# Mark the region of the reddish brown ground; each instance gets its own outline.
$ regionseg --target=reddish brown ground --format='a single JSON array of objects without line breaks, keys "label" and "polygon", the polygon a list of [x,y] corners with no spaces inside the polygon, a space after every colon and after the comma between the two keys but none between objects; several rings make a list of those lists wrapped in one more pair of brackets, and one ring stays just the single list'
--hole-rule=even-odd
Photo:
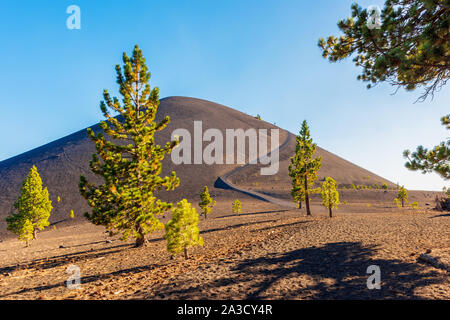
[{"label": "reddish brown ground", "polygon": [[[265,202],[244,198],[243,203],[243,214],[231,214],[231,199],[220,199],[211,216],[199,223],[206,246],[190,250],[191,259],[185,261],[181,256],[171,260],[160,231],[152,235],[148,247],[135,249],[131,242],[125,243],[115,237],[107,244],[104,229],[85,223],[62,227],[44,232],[27,248],[17,240],[9,239],[0,243],[0,299],[175,299],[179,298],[230,299],[260,298],[267,299],[370,299],[393,298],[450,299],[450,285],[447,271],[417,261],[418,256],[428,250],[437,255],[445,255],[450,246],[450,215],[423,208],[418,210],[394,208],[390,203],[353,203],[340,206],[332,220],[326,216],[327,211],[315,201],[312,217],[306,217],[304,212],[290,210]],[[81,269],[81,290],[70,290],[66,287],[67,267],[73,264]],[[381,290],[369,290],[366,286],[368,265],[378,265],[381,270]]]}]

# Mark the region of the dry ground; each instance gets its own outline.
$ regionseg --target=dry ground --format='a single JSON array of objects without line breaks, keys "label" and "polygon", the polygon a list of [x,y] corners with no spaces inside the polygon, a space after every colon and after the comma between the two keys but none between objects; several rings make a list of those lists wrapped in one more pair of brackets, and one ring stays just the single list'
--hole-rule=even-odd
[{"label": "dry ground", "polygon": [[[86,223],[62,227],[45,232],[28,248],[11,238],[0,243],[0,299],[200,299],[376,299],[389,298],[450,299],[450,285],[447,270],[417,262],[418,256],[428,250],[440,254],[450,247],[450,215],[428,210],[399,210],[388,205],[373,205],[369,207],[363,204],[343,205],[332,219],[326,217],[326,210],[315,204],[312,218],[297,210],[287,210],[272,204],[246,198],[243,202],[243,213],[238,215],[230,213],[231,201],[219,200],[212,215],[205,220],[201,218],[200,226],[206,245],[191,250],[191,258],[186,261],[181,257],[171,259],[165,248],[162,232],[153,234],[146,248],[134,248],[132,242],[124,243],[115,236],[109,244],[103,228]],[[81,269],[81,290],[70,290],[66,288],[67,267],[73,264]],[[368,265],[380,266],[382,283],[380,290],[368,290],[366,286]]]}]

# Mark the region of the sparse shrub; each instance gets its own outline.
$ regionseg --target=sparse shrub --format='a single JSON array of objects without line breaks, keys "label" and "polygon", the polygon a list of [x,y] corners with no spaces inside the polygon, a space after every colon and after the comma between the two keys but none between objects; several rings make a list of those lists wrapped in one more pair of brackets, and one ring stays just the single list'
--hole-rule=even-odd
[{"label": "sparse shrub", "polygon": [[329,216],[331,219],[332,215],[332,210],[333,208],[337,208],[338,204],[340,204],[339,199],[339,195],[338,190],[337,183],[333,178],[329,177],[327,177],[323,183],[321,189],[322,201],[323,199],[322,204],[329,209]]},{"label": "sparse shrub", "polygon": [[10,216],[6,217],[7,227],[8,230],[18,235],[19,240],[25,241],[28,247],[29,240],[36,239],[36,230],[42,230],[49,225],[49,219],[52,209],[52,202],[49,198],[49,194],[47,188],[43,188],[42,181],[37,170],[36,166],[33,165],[22,185],[21,193],[14,205],[15,209],[17,209],[17,213],[12,213]]},{"label": "sparse shrub", "polygon": [[401,202],[397,197],[396,199],[395,197],[394,202],[398,208],[402,208],[402,206]]},{"label": "sparse shrub", "polygon": [[381,188],[386,191],[387,189],[388,191],[388,185],[385,183],[384,183]]},{"label": "sparse shrub", "polygon": [[74,219],[75,217],[74,212],[75,211],[71,210],[69,215],[71,219]]},{"label": "sparse shrub", "polygon": [[357,190],[357,188],[354,183],[353,185],[352,183],[351,187],[352,189]]},{"label": "sparse shrub", "polygon": [[202,213],[200,214],[205,215],[204,216],[206,220],[207,215],[212,211],[212,207],[215,206],[216,202],[216,201],[211,198],[209,192],[208,188],[206,185],[203,191],[200,195],[201,200],[198,205],[199,205],[202,210]]},{"label": "sparse shrub", "polygon": [[372,204],[368,203],[366,204],[367,208],[370,208],[372,206],[370,205]]},{"label": "sparse shrub", "polygon": [[232,212],[235,213],[241,213],[241,203],[237,198],[233,203],[232,208]]},{"label": "sparse shrub", "polygon": [[165,235],[164,237],[167,241],[167,250],[174,255],[184,252],[185,259],[188,259],[188,248],[193,247],[198,245],[203,246],[204,242],[202,237],[199,236],[199,227],[198,229],[199,216],[195,208],[192,208],[190,203],[185,198],[176,204],[178,205],[172,210],[172,218],[165,226]]},{"label": "sparse shrub", "polygon": [[345,205],[349,204],[348,203],[348,201],[346,200],[342,203]]},{"label": "sparse shrub", "polygon": [[419,207],[419,203],[416,201],[410,204],[411,206],[411,208],[416,209],[420,208]]},{"label": "sparse shrub", "polygon": [[255,119],[260,120],[261,120],[261,117],[258,113],[255,117]]}]

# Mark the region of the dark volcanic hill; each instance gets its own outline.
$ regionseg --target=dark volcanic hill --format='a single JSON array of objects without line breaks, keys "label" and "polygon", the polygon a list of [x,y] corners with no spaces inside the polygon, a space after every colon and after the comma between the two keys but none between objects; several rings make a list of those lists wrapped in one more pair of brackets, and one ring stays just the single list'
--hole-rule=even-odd
[{"label": "dark volcanic hill", "polygon": [[[81,173],[91,180],[97,179],[90,173],[89,162],[95,150],[93,143],[86,135],[86,128],[75,133],[4,161],[0,162],[0,234],[5,232],[5,218],[13,209],[13,203],[18,198],[22,182],[32,165],[36,165],[44,183],[48,188],[55,207],[51,218],[53,222],[66,219],[71,209],[79,218],[88,208],[84,199],[78,193],[78,182]],[[157,134],[156,141],[162,145],[169,140],[174,129],[185,128],[193,135],[193,122],[202,120],[204,133],[209,127],[219,129],[225,137],[225,129],[241,128],[274,129],[278,127],[228,107],[204,100],[182,97],[162,98],[156,119],[160,120],[167,115],[171,116],[171,121],[167,128]],[[213,185],[218,178],[239,165],[208,165],[204,164],[174,165],[169,154],[163,162],[163,174],[175,170],[181,181],[180,186],[174,191],[161,195],[175,202],[185,197],[198,203],[198,195],[205,184],[214,190]],[[228,179],[234,183],[244,185],[254,184],[260,186],[265,183],[287,190],[290,183],[287,174],[289,159],[295,151],[295,136],[287,131],[280,129],[280,144],[286,143],[280,150],[280,170],[276,176],[259,176],[259,166],[250,165],[238,171]],[[322,168],[319,174],[320,178],[331,176],[342,185],[363,185],[387,183],[392,187],[392,183],[319,147],[316,153],[322,157]],[[91,127],[95,131],[101,130],[98,124]],[[58,195],[62,200],[59,204],[55,201]],[[304,119],[299,115],[299,121]],[[204,142],[205,147],[210,142]]]}]

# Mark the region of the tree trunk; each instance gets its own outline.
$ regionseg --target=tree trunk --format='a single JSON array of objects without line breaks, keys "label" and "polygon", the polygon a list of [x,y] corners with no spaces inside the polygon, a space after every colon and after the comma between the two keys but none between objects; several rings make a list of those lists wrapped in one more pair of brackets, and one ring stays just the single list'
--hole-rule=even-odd
[{"label": "tree trunk", "polygon": [[305,197],[306,211],[306,215],[309,216],[311,215],[309,200],[308,187],[307,178],[306,175],[304,180],[305,190]]},{"label": "tree trunk", "polygon": [[37,230],[35,229],[33,229],[33,239],[37,239]]},{"label": "tree trunk", "polygon": [[299,201],[299,209],[302,209],[302,201]]},{"label": "tree trunk", "polygon": [[184,247],[184,255],[186,260],[189,259],[188,254],[187,247]]},{"label": "tree trunk", "polygon": [[332,218],[332,208],[333,207],[329,206],[329,217]]},{"label": "tree trunk", "polygon": [[403,209],[404,205],[404,201],[405,200],[401,199],[402,207]]}]

